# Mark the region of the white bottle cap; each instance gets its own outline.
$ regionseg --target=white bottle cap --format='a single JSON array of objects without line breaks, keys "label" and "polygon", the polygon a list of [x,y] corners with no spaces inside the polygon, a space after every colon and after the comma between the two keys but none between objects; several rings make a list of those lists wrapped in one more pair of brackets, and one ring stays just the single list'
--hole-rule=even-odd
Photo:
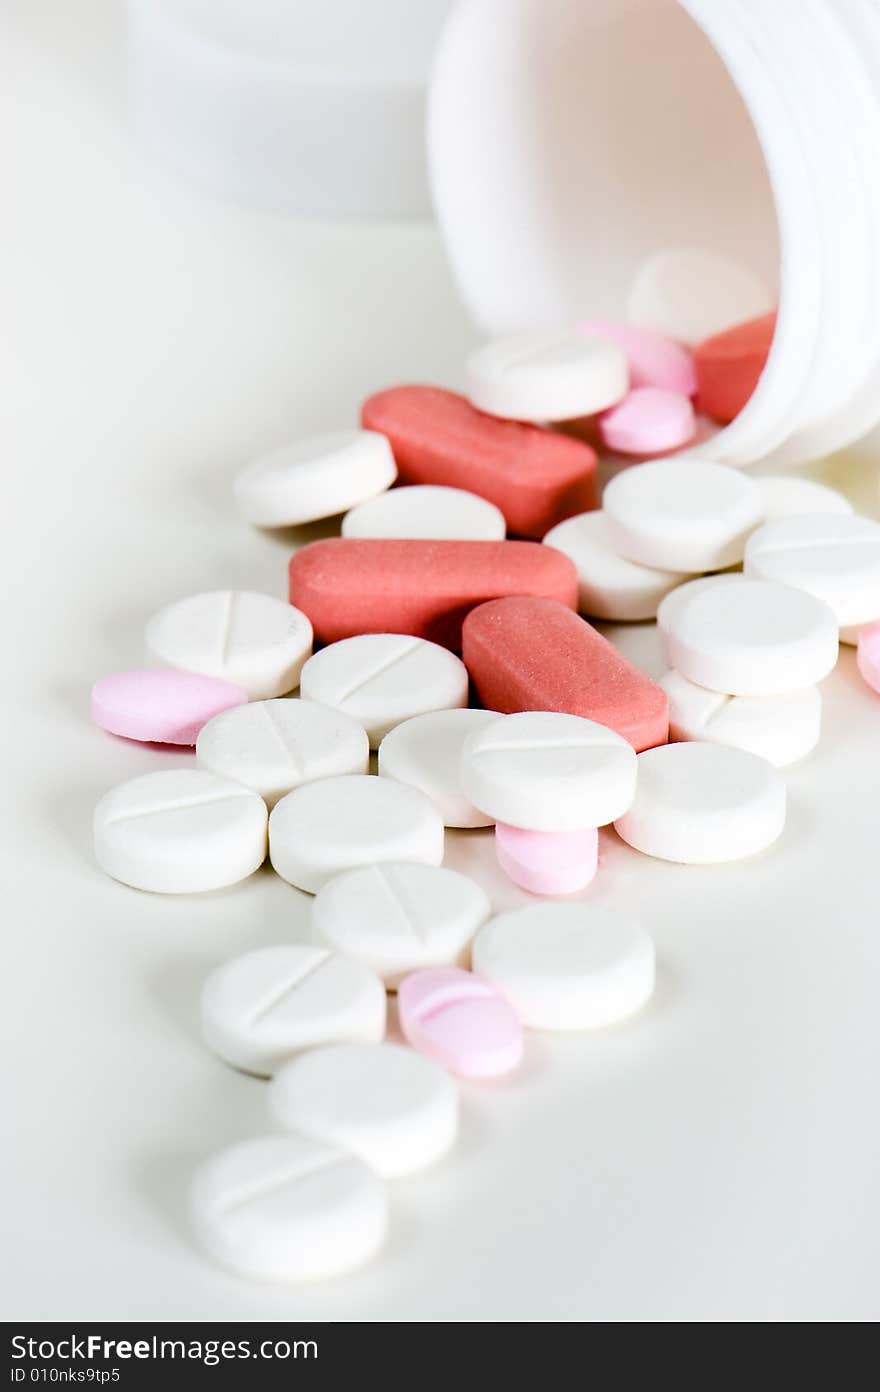
[{"label": "white bottle cap", "polygon": [[450,0],[128,0],[138,116],[147,143],[191,178],[222,193],[260,204],[312,214],[421,217],[429,211],[424,149],[424,104],[431,58]]},{"label": "white bottle cap", "polygon": [[751,400],[734,422],[711,440],[712,458],[740,466],[768,457],[793,460],[819,456],[860,436],[880,418],[880,65],[880,20],[875,7],[844,0],[476,0],[459,0],[443,33],[429,100],[429,159],[435,204],[459,288],[476,321],[491,334],[600,317],[623,317],[627,290],[639,265],[654,253],[678,246],[701,245],[743,262],[779,291],[779,317],[769,363]]}]

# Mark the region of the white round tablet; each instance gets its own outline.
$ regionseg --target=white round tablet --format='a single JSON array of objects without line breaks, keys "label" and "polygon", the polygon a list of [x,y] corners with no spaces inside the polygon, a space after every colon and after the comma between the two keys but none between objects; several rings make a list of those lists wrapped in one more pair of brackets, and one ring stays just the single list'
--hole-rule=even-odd
[{"label": "white round tablet", "polygon": [[699,246],[684,246],[657,253],[642,264],[631,285],[627,298],[627,316],[631,322],[689,344],[695,344],[710,336],[771,311],[775,306],[774,298],[763,281],[744,264]]},{"label": "white round tablet", "polygon": [[717,586],[729,583],[741,584],[744,578],[741,572],[731,571],[713,575],[702,576],[688,581],[674,589],[658,605],[656,618],[658,637],[662,653],[667,663],[671,662],[668,644],[668,634],[676,621],[676,617],[691,598]]},{"label": "white round tablet", "polygon": [[469,677],[462,660],[445,648],[421,638],[399,634],[367,633],[330,644],[314,655],[304,666],[301,677],[301,696],[347,713],[367,730],[372,748],[377,748],[385,734],[402,721],[423,712],[467,706]]},{"label": "white round tablet", "polygon": [[473,946],[473,970],[496,986],[510,1002],[526,1027],[543,1030],[576,1030],[603,1027],[628,1017],[643,1006],[654,990],[655,954],[652,939],[636,924],[606,908],[587,902],[539,903],[494,917],[479,933]]},{"label": "white round tablet", "polygon": [[468,966],[472,937],[490,916],[491,906],[485,891],[470,878],[448,868],[411,863],[389,863],[353,869],[325,883],[312,904],[312,929],[315,940],[363,962],[393,989],[408,972],[429,966]]},{"label": "white round tablet", "polygon": [[843,494],[823,484],[795,475],[752,476],[763,497],[765,522],[773,521],[783,517],[812,514],[828,514],[849,515],[853,513],[853,506]]},{"label": "white round tablet", "polygon": [[524,712],[502,716],[468,736],[462,749],[461,782],[465,794],[495,820],[534,831],[571,831],[603,826],[622,814],[634,799],[638,758],[629,743],[607,727],[577,716],[552,712]]},{"label": "white round tablet", "polygon": [[447,827],[472,828],[492,825],[494,819],[476,807],[462,792],[460,777],[461,752],[466,736],[499,718],[496,712],[465,708],[432,712],[411,718],[398,725],[383,738],[378,753],[378,771],[380,775],[420,789],[437,807]]},{"label": "white round tablet", "polygon": [[595,414],[622,400],[629,388],[629,371],[626,355],[620,347],[610,341],[571,331],[521,332],[493,340],[471,354],[466,363],[467,392],[472,404],[479,410],[498,417],[527,421],[562,420]]},{"label": "white round tablet", "polygon": [[813,515],[784,518],[761,526],[749,539],[745,553],[744,570],[748,576],[781,582],[806,591],[829,605],[841,626],[858,625],[880,619],[880,524],[867,518],[853,515]]},{"label": "white round tablet", "polygon": [[381,1246],[387,1230],[389,1203],[385,1183],[355,1156],[304,1136],[265,1136],[236,1144],[214,1155],[195,1172],[190,1191],[190,1218],[196,1242],[206,1255],[234,1274],[252,1279],[291,1282],[321,1279],[350,1271],[366,1262]]},{"label": "white round tablet", "polygon": [[305,439],[276,450],[253,463],[238,476],[235,483],[235,496],[240,511],[245,519],[259,526],[278,527],[302,524],[341,513],[389,488],[396,478],[397,472],[390,444],[384,435],[369,430],[349,430]]},{"label": "white round tablet", "polygon": [[282,696],[297,687],[302,666],[312,651],[312,625],[306,616],[288,603],[267,595],[245,591],[216,591],[200,593],[167,606],[153,616],[146,628],[146,646],[154,656],[169,666],[226,680],[244,688],[252,700]]},{"label": "white round tablet", "polygon": [[442,818],[430,800],[417,789],[369,775],[349,775],[320,780],[293,790],[276,804],[269,819],[269,844],[271,864],[283,879],[313,894],[335,875],[358,866],[390,861],[412,861],[439,866],[444,854],[444,828]]},{"label": "white round tablet", "polygon": [[106,793],[95,807],[93,827],[96,862],[110,876],[137,889],[167,893],[186,893],[220,889],[246,878],[262,864],[266,854],[266,805],[258,795],[234,782],[199,769],[160,770],[131,780]]},{"label": "white round tablet", "polygon": [[740,570],[732,570],[690,579],[670,592],[659,604],[656,617],[657,626],[661,633],[667,633],[674,624],[676,617],[691,598],[723,584],[741,584],[745,578]]},{"label": "white round tablet", "polygon": [[808,686],[796,691],[770,696],[735,696],[712,691],[691,682],[676,671],[669,671],[660,683],[669,698],[670,736],[672,740],[705,740],[744,749],[766,759],[776,767],[784,767],[804,757],[814,749],[820,736],[822,699],[818,686]]},{"label": "white round tablet", "polygon": [[392,489],[359,505],[346,514],[342,522],[342,535],[348,537],[487,540],[504,540],[506,533],[506,520],[500,509],[486,499],[465,490],[437,485],[415,485]]},{"label": "white round tablet", "polygon": [[[196,759],[199,766],[249,787],[262,796],[270,808],[293,787],[327,777],[350,773],[367,773],[369,765],[369,740],[362,726],[341,712],[307,700],[285,698],[250,703],[222,713],[203,726],[196,740]],[[224,717],[234,714],[239,718],[231,720]]]},{"label": "white round tablet", "polygon": [[428,1167],[448,1152],[457,1136],[459,1110],[458,1089],[446,1071],[429,1058],[412,1049],[394,1044],[339,1044],[313,1050],[285,1065],[267,1088],[270,1114],[280,1126],[355,1154],[376,1173],[389,1179]]},{"label": "white round tablet", "polygon": [[639,755],[638,787],[631,808],[614,823],[619,836],[633,848],[651,856],[680,863],[709,864],[729,862],[755,854],[772,844],[784,829],[786,806],[785,780],[768,761],[743,750],[709,742],[685,742],[656,747]]},{"label": "white round tablet", "polygon": [[374,1042],[383,1039],[386,1020],[386,994],[380,979],[363,964],[319,945],[287,944],[251,951],[225,962],[211,973],[204,984],[201,1005],[202,1034],[209,1048],[230,1065],[258,1076],[269,1076],[294,1053],[323,1043],[345,1041]]},{"label": "white round tablet", "polygon": [[722,569],[741,562],[749,533],[763,521],[763,498],[754,480],[736,469],[702,460],[671,458],[630,466],[607,484],[602,500],[612,544],[621,555],[639,564],[677,572],[696,572]]},{"label": "white round tablet", "polygon": [[543,538],[544,543],[568,556],[576,566],[579,589],[579,610],[583,615],[613,621],[637,621],[655,618],[659,604],[668,593],[688,578],[687,573],[678,573],[646,567],[624,559],[614,548],[607,519],[602,511],[597,510],[569,518],[550,530]]},{"label": "white round tablet", "polygon": [[675,610],[666,630],[666,643],[671,665],[690,681],[724,694],[759,696],[780,695],[821,681],[835,666],[838,655],[838,628],[834,615],[826,604],[801,590],[773,582],[744,578],[740,584],[710,587],[682,602]]}]

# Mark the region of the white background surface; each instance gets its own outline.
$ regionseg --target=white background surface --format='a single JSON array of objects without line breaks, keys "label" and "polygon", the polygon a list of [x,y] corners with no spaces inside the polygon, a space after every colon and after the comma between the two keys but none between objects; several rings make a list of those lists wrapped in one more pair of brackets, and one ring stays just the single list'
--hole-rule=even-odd
[{"label": "white background surface", "polygon": [[[195,589],[247,586],[285,595],[285,561],[297,536],[260,534],[236,520],[229,483],[244,460],[291,435],[351,425],[365,393],[402,379],[460,384],[462,355],[473,340],[431,228],[304,225],[228,206],[182,186],[138,152],[126,124],[119,13],[112,0],[6,0],[0,32],[4,209],[0,271],[0,427],[6,498],[3,546],[3,927],[0,978],[6,1141],[2,1149],[2,1309],[5,1319],[157,1319],[852,1320],[878,1317],[880,1119],[877,1103],[880,955],[877,884],[880,699],[859,682],[850,649],[826,684],[825,738],[815,756],[789,774],[790,824],[775,850],[737,868],[692,870],[645,860],[605,833],[595,897],[639,913],[659,944],[657,1000],[635,1024],[594,1037],[531,1036],[523,1073],[505,1086],[466,1088],[464,1135],[447,1164],[394,1186],[394,1222],[386,1251],[358,1275],[312,1288],[277,1289],[245,1284],[207,1265],[188,1244],[182,1202],[191,1167],[214,1148],[265,1128],[263,1085],[216,1062],[198,1042],[197,998],[206,971],[233,951],[306,936],[307,899],[265,870],[230,892],[174,899],[136,893],[102,877],[91,862],[90,809],[108,785],[187,758],[119,742],[89,725],[88,691],[97,675],[144,663],[142,626],[155,607]],[[494,870],[490,833],[449,835],[449,863],[472,868],[500,907],[524,898]],[[875,450],[815,471],[877,515]],[[657,671],[652,626],[638,626],[619,638],[623,648]]]}]

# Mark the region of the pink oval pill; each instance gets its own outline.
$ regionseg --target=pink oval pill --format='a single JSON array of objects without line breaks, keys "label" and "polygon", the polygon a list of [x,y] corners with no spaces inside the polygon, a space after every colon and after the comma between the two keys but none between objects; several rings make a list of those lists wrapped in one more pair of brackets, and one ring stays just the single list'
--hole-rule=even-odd
[{"label": "pink oval pill", "polygon": [[601,415],[599,419],[600,436],[605,447],[620,453],[638,455],[655,455],[683,446],[692,440],[696,432],[696,420],[691,400],[682,394],[652,387],[644,387],[632,391],[619,403]]},{"label": "pink oval pill", "polygon": [[494,987],[480,977],[461,968],[429,968],[411,973],[398,986],[398,1013],[402,1033],[410,1044],[456,1074],[471,1078],[496,1077],[512,1071],[521,1061],[523,1050],[522,1026],[511,1005]]},{"label": "pink oval pill", "polygon": [[691,397],[697,391],[697,376],[695,362],[689,350],[679,343],[655,331],[620,321],[591,320],[579,323],[577,327],[579,332],[613,342],[622,349],[628,360],[631,388],[657,387]]},{"label": "pink oval pill", "polygon": [[858,635],[856,658],[859,671],[867,684],[875,691],[880,692],[880,622],[875,622],[861,628]]},{"label": "pink oval pill", "polygon": [[495,846],[498,863],[513,882],[532,893],[544,895],[562,895],[574,893],[586,887],[595,876],[598,860],[598,830],[591,829],[568,832],[549,832],[528,830],[497,822],[495,833]]},{"label": "pink oval pill", "polygon": [[92,717],[95,723],[111,733],[142,742],[194,745],[201,728],[214,716],[232,707],[247,703],[247,692],[236,685],[215,678],[173,669],[149,669],[118,673],[99,680],[92,689]]}]

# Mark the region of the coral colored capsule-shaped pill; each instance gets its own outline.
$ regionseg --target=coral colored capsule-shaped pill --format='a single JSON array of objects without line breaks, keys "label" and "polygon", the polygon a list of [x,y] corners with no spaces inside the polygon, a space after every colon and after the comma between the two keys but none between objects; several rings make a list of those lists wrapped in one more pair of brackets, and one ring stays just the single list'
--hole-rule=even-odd
[{"label": "coral colored capsule-shaped pill", "polygon": [[476,410],[464,397],[440,388],[425,386],[399,386],[375,394],[362,404],[362,420],[365,428],[383,433],[391,443],[401,482],[413,484],[439,484],[467,490],[491,501],[504,513],[511,534],[538,539],[561,520],[596,507],[596,454],[586,442],[535,425],[499,419]]},{"label": "coral colored capsule-shaped pill", "polygon": [[746,405],[753,393],[766,364],[776,328],[776,311],[733,327],[706,340],[694,349],[694,358],[697,374],[696,404],[699,411],[721,424],[730,423]]},{"label": "coral colored capsule-shaped pill", "polygon": [[481,605],[466,618],[463,631],[463,658],[480,699],[486,708],[505,713],[542,710],[564,712],[585,717],[616,731],[638,751],[664,743],[668,740],[668,700],[662,689],[621,654],[587,622],[558,603],[533,597],[510,597]]},{"label": "coral colored capsule-shaped pill", "polygon": [[333,538],[316,542],[295,553],[289,564],[289,590],[292,603],[309,616],[319,641],[329,643],[363,633],[409,633],[460,651],[462,619],[475,606],[502,595],[535,595],[553,599],[562,607],[575,608],[577,601],[577,575],[572,561],[561,553],[533,542]]},{"label": "coral colored capsule-shaped pill", "polygon": [[459,968],[428,968],[408,975],[398,987],[398,1012],[402,1033],[410,1044],[456,1074],[471,1078],[490,1078],[509,1073],[520,1063],[523,1051],[522,1027],[511,1005],[492,985],[470,972]]}]

